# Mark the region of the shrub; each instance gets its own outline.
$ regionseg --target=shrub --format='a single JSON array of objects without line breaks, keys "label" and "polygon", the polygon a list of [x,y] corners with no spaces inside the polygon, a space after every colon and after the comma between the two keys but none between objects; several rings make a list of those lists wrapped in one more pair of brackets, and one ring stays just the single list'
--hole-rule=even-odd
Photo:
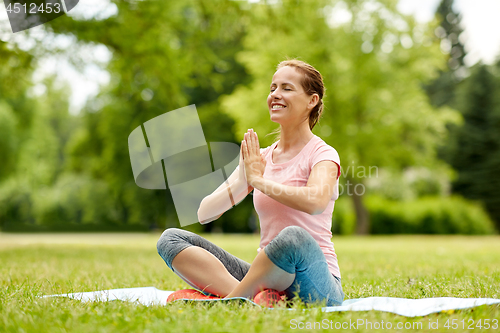
[{"label": "shrub", "polygon": [[332,232],[335,234],[347,235],[354,234],[356,225],[356,217],[355,212],[352,206],[352,198],[347,196],[341,196],[335,203],[334,211],[332,217]]},{"label": "shrub", "polygon": [[371,223],[370,233],[375,234],[410,234],[414,233],[421,234],[494,234],[495,230],[492,222],[480,205],[457,196],[447,197],[426,197],[411,201],[392,201],[379,197],[374,196],[366,198],[365,202],[370,213]]}]

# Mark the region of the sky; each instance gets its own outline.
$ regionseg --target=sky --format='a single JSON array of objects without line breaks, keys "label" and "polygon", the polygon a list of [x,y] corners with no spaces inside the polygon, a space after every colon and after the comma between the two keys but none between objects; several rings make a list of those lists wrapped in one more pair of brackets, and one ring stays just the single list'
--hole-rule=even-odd
[{"label": "sky", "polygon": [[[464,61],[470,66],[480,61],[490,65],[500,58],[500,9],[500,0],[455,0],[454,9],[462,15],[461,21],[464,31],[465,46],[468,54]],[[82,108],[88,98],[94,96],[99,92],[100,86],[105,85],[109,82],[109,73],[95,65],[88,66],[82,74],[77,71],[64,59],[51,58],[44,61],[35,75],[35,79],[40,80],[48,73],[56,73],[64,80],[68,81],[73,91],[70,103],[70,111],[75,114]],[[402,13],[415,16],[418,21],[426,22],[432,19],[441,0],[398,0],[398,10]],[[78,4],[69,14],[70,16],[87,18],[113,15],[116,11],[116,6],[107,0],[80,0]],[[105,47],[101,47],[89,52],[104,63],[110,60],[111,55]],[[10,28],[0,25],[0,40],[9,40],[12,36]],[[0,5],[0,21],[6,22],[7,18],[5,7]],[[69,39],[62,38],[57,41],[60,45],[71,43]],[[41,85],[35,93],[44,93]],[[255,3],[260,0],[250,0]],[[31,29],[36,32],[37,27]]]},{"label": "sky", "polygon": [[[454,0],[454,9],[462,15],[461,21],[464,31],[465,45],[468,55],[466,59],[466,64],[470,66],[481,60],[484,64],[493,64],[500,54],[500,0]],[[400,0],[398,4],[398,9],[405,14],[413,14],[419,22],[425,22],[432,19],[437,8],[441,0]]]}]

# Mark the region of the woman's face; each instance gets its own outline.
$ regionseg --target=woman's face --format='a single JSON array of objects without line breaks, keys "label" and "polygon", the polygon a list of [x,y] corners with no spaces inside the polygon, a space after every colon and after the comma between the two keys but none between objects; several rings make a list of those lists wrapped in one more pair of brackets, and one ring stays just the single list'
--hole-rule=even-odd
[{"label": "woman's face", "polygon": [[270,114],[271,120],[282,125],[297,125],[305,121],[308,123],[309,114],[319,100],[318,94],[309,95],[305,92],[302,86],[303,75],[298,72],[294,67],[286,66],[277,70],[272,79],[270,90],[270,94],[268,95],[267,102]]}]

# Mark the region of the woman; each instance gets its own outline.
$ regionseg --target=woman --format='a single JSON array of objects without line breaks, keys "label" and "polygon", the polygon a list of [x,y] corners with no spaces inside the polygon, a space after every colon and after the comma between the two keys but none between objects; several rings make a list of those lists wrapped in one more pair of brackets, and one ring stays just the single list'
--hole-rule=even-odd
[{"label": "woman", "polygon": [[[337,259],[331,239],[331,219],[335,201],[338,197],[338,177],[340,173],[340,162],[337,152],[312,133],[312,129],[318,121],[323,109],[324,86],[321,74],[309,64],[296,60],[280,62],[273,77],[267,102],[271,120],[280,125],[280,139],[265,149],[260,149],[257,133],[250,129],[245,135],[241,145],[240,164],[224,184],[201,202],[198,214],[200,221],[207,222],[217,218],[230,208],[226,199],[228,191],[234,202],[239,202],[253,190],[254,203],[261,225],[261,240],[258,254],[251,265],[232,255],[197,235],[180,229],[166,229],[158,242],[158,252],[172,270],[190,285],[207,293],[227,298],[234,297],[259,298],[264,290],[276,290],[290,299],[298,295],[305,303],[324,302],[329,306],[341,304],[344,299]],[[180,298],[201,298],[202,294],[190,297],[181,292]]]}]

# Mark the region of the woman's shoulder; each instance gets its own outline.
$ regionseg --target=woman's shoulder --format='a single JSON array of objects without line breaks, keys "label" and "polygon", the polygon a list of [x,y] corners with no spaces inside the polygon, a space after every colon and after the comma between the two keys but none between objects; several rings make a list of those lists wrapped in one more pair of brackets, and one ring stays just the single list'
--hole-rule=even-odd
[{"label": "woman's shoulder", "polygon": [[312,140],[314,140],[313,144],[311,148],[312,151],[323,150],[328,150],[337,153],[336,149],[334,148],[323,140],[323,139],[316,135],[315,134]]},{"label": "woman's shoulder", "polygon": [[312,140],[314,140],[313,144],[311,145],[309,154],[312,160],[316,162],[324,159],[331,160],[335,162],[340,165],[340,158],[337,150],[323,140],[319,137],[315,135]]}]

